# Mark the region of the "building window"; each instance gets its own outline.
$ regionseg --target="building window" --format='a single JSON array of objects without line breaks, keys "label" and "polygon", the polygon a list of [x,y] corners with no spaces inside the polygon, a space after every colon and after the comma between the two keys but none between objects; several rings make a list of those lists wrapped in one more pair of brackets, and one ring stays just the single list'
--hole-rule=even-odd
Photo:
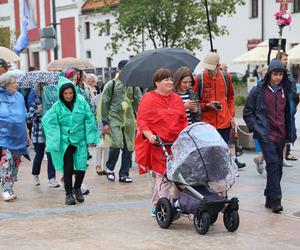
[{"label": "building window", "polygon": [[106,35],[110,35],[110,21],[108,18],[106,21]]},{"label": "building window", "polygon": [[293,7],[293,12],[300,12],[300,0],[294,0]]},{"label": "building window", "polygon": [[86,58],[91,58],[91,51],[89,50],[87,51],[86,52]]},{"label": "building window", "polygon": [[85,39],[90,39],[90,22],[85,22]]},{"label": "building window", "polygon": [[257,18],[258,16],[258,0],[251,0],[251,7],[250,5],[251,9],[251,13],[250,17],[253,18]]},{"label": "building window", "polygon": [[39,52],[33,52],[33,65],[38,71],[40,68],[40,63],[39,56]]},{"label": "building window", "polygon": [[106,60],[108,69],[109,68],[111,68],[112,62],[112,58],[111,57],[107,57]]}]

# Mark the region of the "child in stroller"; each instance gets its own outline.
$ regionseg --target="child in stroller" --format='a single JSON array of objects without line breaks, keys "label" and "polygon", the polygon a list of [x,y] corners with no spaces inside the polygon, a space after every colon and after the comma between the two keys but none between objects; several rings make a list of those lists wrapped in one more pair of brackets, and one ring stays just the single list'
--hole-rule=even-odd
[{"label": "child in stroller", "polygon": [[231,232],[236,231],[239,225],[239,216],[238,211],[239,207],[237,198],[227,199],[226,191],[233,185],[237,170],[235,164],[231,163],[228,147],[214,127],[206,123],[194,123],[183,130],[174,143],[171,150],[173,155],[168,154],[164,143],[157,136],[157,145],[162,147],[167,159],[167,172],[164,178],[173,183],[173,187],[177,192],[172,194],[172,198],[163,197],[159,199],[156,208],[156,220],[160,227],[165,229],[169,227],[173,222],[179,218],[181,214],[193,215],[194,227],[199,234],[205,235],[208,231],[210,225],[216,222],[219,212],[223,210],[223,219],[226,229]]}]

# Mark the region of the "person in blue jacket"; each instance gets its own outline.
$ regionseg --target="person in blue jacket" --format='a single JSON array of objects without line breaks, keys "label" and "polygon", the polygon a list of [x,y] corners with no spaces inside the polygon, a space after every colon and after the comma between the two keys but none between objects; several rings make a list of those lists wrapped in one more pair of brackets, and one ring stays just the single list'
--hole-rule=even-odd
[{"label": "person in blue jacket", "polygon": [[13,190],[13,186],[17,176],[21,155],[28,156],[28,151],[27,146],[30,142],[28,131],[26,127],[26,118],[25,103],[22,94],[17,91],[18,87],[15,76],[10,73],[5,73],[0,76],[0,180],[3,191],[2,195],[3,201],[10,201],[16,199],[16,195]]},{"label": "person in blue jacket", "polygon": [[296,138],[295,118],[294,117],[291,83],[288,78],[285,65],[281,63],[279,59],[273,59],[270,64],[266,75],[250,92],[245,105],[243,113],[243,117],[248,127],[250,132],[253,132],[254,136],[260,143],[266,163],[267,179],[266,187],[264,193],[266,197],[265,207],[273,210],[271,212],[278,213],[284,209],[281,204],[282,194],[280,182],[282,177],[283,155],[283,149],[286,141],[295,142]]}]

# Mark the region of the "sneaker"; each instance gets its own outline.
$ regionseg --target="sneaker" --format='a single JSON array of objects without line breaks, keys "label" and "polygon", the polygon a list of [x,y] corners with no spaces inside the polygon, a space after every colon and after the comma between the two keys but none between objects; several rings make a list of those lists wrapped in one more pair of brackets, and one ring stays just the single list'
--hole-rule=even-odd
[{"label": "sneaker", "polygon": [[119,182],[124,183],[132,183],[132,179],[128,176],[123,176],[119,178]]},{"label": "sneaker", "polygon": [[90,192],[87,185],[83,183],[82,183],[81,187],[81,191],[83,195],[86,195],[90,193]]},{"label": "sneaker", "polygon": [[10,201],[16,199],[16,195],[12,192],[14,191],[9,190],[7,191],[6,191],[2,193],[2,197],[4,201]]},{"label": "sneaker", "polygon": [[265,167],[264,161],[262,161],[258,158],[260,157],[255,157],[253,160],[256,166],[257,171],[259,174],[263,174]]},{"label": "sneaker", "polygon": [[56,180],[55,178],[50,178],[52,179],[49,179],[48,183],[48,187],[59,187],[60,185]]},{"label": "sneaker", "polygon": [[41,185],[40,184],[39,176],[37,175],[33,175],[33,185],[37,186]]},{"label": "sneaker", "polygon": [[244,168],[246,165],[246,163],[243,163],[239,162],[237,158],[235,160],[236,166],[237,164],[238,169]]},{"label": "sneaker", "polygon": [[67,205],[75,205],[76,203],[74,196],[72,194],[68,194],[67,196],[66,194],[65,203]]},{"label": "sneaker", "polygon": [[107,170],[106,175],[107,179],[110,181],[115,181],[115,176],[114,172],[108,172]]},{"label": "sneaker", "polygon": [[156,208],[154,206],[151,210],[151,215],[152,217],[156,217]]},{"label": "sneaker", "polygon": [[61,190],[65,191],[64,183],[64,179],[62,177],[60,180],[60,184],[59,182]]},{"label": "sneaker", "polygon": [[287,161],[288,160],[283,159],[283,167],[293,167],[293,165]]},{"label": "sneaker", "polygon": [[81,203],[84,202],[84,197],[82,193],[80,188],[78,189],[73,189],[73,193],[75,196],[77,201]]}]

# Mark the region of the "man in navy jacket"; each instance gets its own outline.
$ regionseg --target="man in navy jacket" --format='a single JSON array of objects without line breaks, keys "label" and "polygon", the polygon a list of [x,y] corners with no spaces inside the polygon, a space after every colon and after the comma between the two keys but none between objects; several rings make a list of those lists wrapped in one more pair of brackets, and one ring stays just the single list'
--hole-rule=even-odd
[{"label": "man in navy jacket", "polygon": [[296,138],[295,120],[293,111],[293,104],[291,88],[291,83],[288,78],[285,66],[277,59],[273,59],[270,64],[266,76],[261,80],[257,84],[250,92],[245,105],[243,113],[243,117],[248,127],[250,132],[253,132],[255,138],[259,140],[266,162],[267,182],[264,194],[266,198],[265,208],[271,208],[274,213],[278,213],[284,209],[281,204],[282,194],[280,183],[282,176],[283,154],[283,148],[286,141],[294,142]]}]

